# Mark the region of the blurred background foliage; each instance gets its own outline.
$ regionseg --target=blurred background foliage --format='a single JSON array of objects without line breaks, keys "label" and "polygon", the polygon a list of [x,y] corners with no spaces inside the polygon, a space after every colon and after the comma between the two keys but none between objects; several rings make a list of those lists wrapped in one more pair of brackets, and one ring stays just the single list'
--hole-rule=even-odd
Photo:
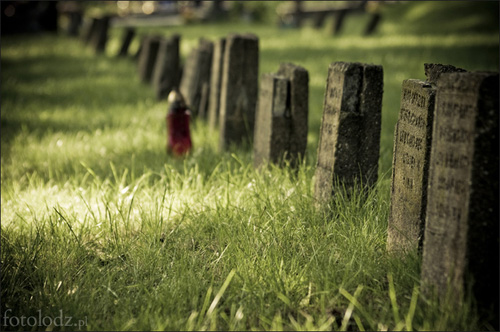
[{"label": "blurred background foliage", "polygon": [[[381,12],[384,18],[379,33],[442,34],[464,32],[499,32],[499,1],[368,1],[368,7]],[[295,5],[295,1],[224,1],[222,6],[228,11],[229,15],[228,19],[232,21],[249,20],[265,23],[278,23],[280,19],[279,14],[288,10],[292,10]],[[81,4],[89,15],[119,14],[120,10],[115,1],[82,1]],[[302,10],[337,8],[351,4],[357,1],[302,1]],[[141,13],[148,5],[159,8],[159,4],[166,1],[129,1],[130,13]],[[195,6],[196,1],[177,1],[178,8],[187,8]]]}]

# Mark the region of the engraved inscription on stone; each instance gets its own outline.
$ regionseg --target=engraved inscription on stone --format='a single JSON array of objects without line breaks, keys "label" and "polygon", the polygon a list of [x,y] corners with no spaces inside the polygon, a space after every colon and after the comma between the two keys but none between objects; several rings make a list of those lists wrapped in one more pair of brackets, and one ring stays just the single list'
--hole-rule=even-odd
[{"label": "engraved inscription on stone", "polygon": [[462,295],[472,280],[472,289],[480,308],[489,308],[492,304],[498,313],[498,166],[498,103],[499,75],[494,73],[449,73],[441,75],[437,84],[436,107],[433,130],[433,139],[430,159],[427,209],[422,268],[422,285],[424,294],[434,290],[444,297],[450,281],[452,294],[456,296]]},{"label": "engraved inscription on stone", "polygon": [[420,80],[410,79],[404,81],[402,85],[401,104],[399,116],[395,131],[394,147],[392,171],[391,198],[391,206],[389,214],[387,247],[388,251],[405,251],[418,248],[420,242],[423,236],[423,230],[425,218],[427,183],[427,177],[432,129],[435,95],[435,89],[429,84]]}]

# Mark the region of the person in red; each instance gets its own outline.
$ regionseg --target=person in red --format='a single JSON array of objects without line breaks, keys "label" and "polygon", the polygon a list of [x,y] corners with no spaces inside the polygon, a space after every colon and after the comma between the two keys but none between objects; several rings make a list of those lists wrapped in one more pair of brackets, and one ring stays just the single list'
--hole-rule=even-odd
[{"label": "person in red", "polygon": [[168,113],[166,119],[168,140],[167,145],[167,153],[176,156],[182,156],[188,153],[192,149],[192,144],[190,134],[190,112],[187,106],[181,93],[174,88],[170,93],[168,97],[169,107]]}]

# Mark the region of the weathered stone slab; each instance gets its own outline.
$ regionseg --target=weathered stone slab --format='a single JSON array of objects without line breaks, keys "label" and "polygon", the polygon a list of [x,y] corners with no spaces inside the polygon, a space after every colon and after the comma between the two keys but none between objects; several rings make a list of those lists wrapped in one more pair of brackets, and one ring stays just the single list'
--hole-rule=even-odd
[{"label": "weathered stone slab", "polygon": [[210,82],[210,77],[213,49],[213,42],[203,39],[200,39],[198,47],[191,52],[185,63],[183,73],[180,84],[180,92],[184,97],[189,108],[194,116],[199,116],[200,105],[202,94],[202,90],[204,83],[209,84]]},{"label": "weathered stone slab", "polygon": [[427,200],[427,184],[429,160],[432,137],[432,123],[434,111],[435,90],[430,83],[414,79],[404,80],[402,86],[401,105],[398,122],[395,127],[392,169],[391,198],[391,206],[389,214],[387,247],[388,251],[406,251],[418,248],[423,240],[423,234],[425,219],[425,212]]},{"label": "weathered stone slab", "polygon": [[262,78],[254,132],[254,166],[258,167],[266,162],[280,163],[285,160],[290,161],[290,166],[295,167],[300,159],[304,155],[307,142],[308,98],[308,73],[304,68],[287,63],[281,64],[278,74],[266,74]]},{"label": "weathered stone slab", "polygon": [[160,100],[166,98],[172,89],[178,86],[179,82],[179,68],[180,64],[179,47],[180,35],[175,34],[169,38],[165,38],[161,39],[154,69],[153,78],[153,84],[157,98]]},{"label": "weathered stone slab", "polygon": [[105,49],[108,39],[108,33],[110,18],[110,16],[104,16],[101,18],[99,18],[94,21],[92,31],[91,29],[90,44],[93,49],[97,53],[104,53]]},{"label": "weathered stone slab", "polygon": [[128,50],[131,43],[135,34],[135,29],[131,27],[127,27],[124,32],[124,33],[120,49],[117,55],[120,57],[124,57],[128,55]]},{"label": "weathered stone slab", "polygon": [[398,122],[395,127],[392,172],[391,195],[391,205],[388,222],[388,230],[387,249],[392,252],[405,252],[416,249],[421,249],[423,241],[427,198],[428,171],[432,137],[432,130],[435,96],[436,92],[435,85],[440,75],[447,72],[466,71],[450,65],[434,64],[425,63],[424,65],[427,82],[413,79],[405,80],[402,87],[401,106]]},{"label": "weathered stone slab", "polygon": [[211,75],[209,99],[208,114],[209,128],[214,129],[218,126],[220,109],[220,99],[221,91],[222,75],[224,55],[226,40],[225,38],[221,38],[214,43],[214,49],[212,61]]},{"label": "weathered stone slab", "polygon": [[227,37],[224,55],[224,65],[223,72],[220,105],[220,119],[219,123],[220,131],[220,138],[219,145],[221,150],[226,149],[230,143],[239,144],[245,140],[252,141],[253,135],[258,88],[259,56],[259,40],[255,35],[251,34],[242,35],[232,34]]},{"label": "weathered stone slab", "polygon": [[86,45],[89,44],[92,37],[97,27],[98,23],[98,18],[94,18],[93,17],[88,25],[87,24],[82,35],[82,39],[83,41]]},{"label": "weathered stone slab", "polygon": [[424,66],[425,74],[427,78],[427,82],[433,85],[436,85],[439,78],[443,73],[456,72],[465,72],[466,70],[451,65],[447,65],[430,63],[425,63]]},{"label": "weathered stone slab", "polygon": [[285,77],[274,74],[263,74],[261,81],[256,118],[253,149],[254,157],[254,166],[258,167],[267,162],[278,163],[283,156],[289,144],[291,122],[289,89],[290,81]]},{"label": "weathered stone slab", "polygon": [[155,36],[149,36],[144,39],[142,44],[142,48],[139,55],[138,65],[139,75],[140,79],[145,83],[151,83],[153,76],[153,72],[155,65],[160,43],[163,37]]},{"label": "weathered stone slab", "polygon": [[140,53],[141,55],[143,48],[144,50],[144,44],[146,43],[148,36],[143,35],[141,36],[140,37],[140,41],[139,46],[135,53],[133,57],[136,62],[138,63],[140,58]]},{"label": "weathered stone slab", "polygon": [[458,302],[461,296],[471,285],[480,309],[498,313],[499,247],[499,219],[498,164],[499,78],[498,73],[447,73],[441,75],[437,83],[436,108],[434,115],[433,134],[429,171],[428,197],[425,232],[423,248],[422,277],[422,289],[425,294],[435,290],[444,298],[448,289],[452,301]]},{"label": "weathered stone slab", "polygon": [[318,203],[328,201],[334,193],[334,185],[337,181],[347,189],[351,188],[357,183],[367,187],[372,185],[376,182],[377,178],[380,137],[381,113],[383,86],[383,70],[381,66],[353,63],[337,62],[330,65],[324,103],[324,107],[318,149],[318,157],[315,175],[315,197]]},{"label": "weathered stone slab", "polygon": [[282,63],[278,71],[278,75],[282,75],[290,81],[289,100],[291,119],[289,141],[287,148],[287,157],[292,167],[297,166],[298,162],[304,157],[307,145],[308,125],[309,84],[309,75],[307,70],[302,67],[289,63]]}]

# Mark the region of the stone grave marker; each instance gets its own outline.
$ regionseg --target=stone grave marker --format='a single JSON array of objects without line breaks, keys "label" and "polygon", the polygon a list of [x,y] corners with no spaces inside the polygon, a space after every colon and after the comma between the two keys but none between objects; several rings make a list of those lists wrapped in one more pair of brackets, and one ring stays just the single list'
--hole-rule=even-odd
[{"label": "stone grave marker", "polygon": [[245,140],[252,141],[258,92],[259,52],[259,42],[258,37],[252,34],[246,34],[242,35],[232,34],[227,37],[224,55],[224,63],[222,79],[219,121],[220,135],[219,146],[221,150],[225,150],[231,142],[237,144]]},{"label": "stone grave marker", "polygon": [[261,81],[255,125],[253,148],[254,160],[254,166],[258,167],[267,162],[278,163],[286,150],[286,146],[289,141],[290,118],[291,118],[288,92],[290,81],[284,77],[274,74],[263,74]]},{"label": "stone grave marker", "polygon": [[124,57],[128,55],[128,50],[131,43],[135,34],[135,29],[131,27],[127,27],[124,31],[124,33],[121,46],[119,51],[117,55],[123,57]]},{"label": "stone grave marker", "polygon": [[429,162],[430,145],[432,137],[432,123],[434,108],[435,90],[430,83],[414,79],[406,79],[402,85],[401,105],[398,122],[395,127],[392,169],[391,198],[391,206],[389,214],[387,247],[388,251],[405,251],[418,247],[423,234],[423,224],[425,220],[426,193],[427,187],[427,174]]},{"label": "stone grave marker", "polygon": [[224,51],[226,42],[226,38],[221,38],[214,43],[214,47],[211,71],[211,77],[209,95],[208,115],[209,127],[214,130],[218,125],[220,109],[220,100],[221,90],[222,74],[224,55]]},{"label": "stone grave marker", "polygon": [[144,50],[144,44],[146,43],[148,36],[142,35],[141,37],[140,35],[140,40],[138,49],[136,51],[133,56],[134,60],[138,63],[140,58],[140,53],[141,55],[143,48]]},{"label": "stone grave marker", "polygon": [[304,68],[287,63],[281,65],[277,74],[264,74],[261,83],[254,132],[254,166],[258,167],[266,162],[279,163],[284,160],[289,160],[292,167],[297,166],[298,162],[304,155],[307,142],[308,98],[308,73]]},{"label": "stone grave marker", "polygon": [[460,297],[471,286],[480,310],[498,312],[499,248],[499,194],[498,189],[499,173],[499,138],[498,134],[499,108],[499,73],[470,72],[466,73],[443,73],[437,82],[436,109],[434,114],[433,135],[429,169],[428,198],[423,249],[422,274],[422,290],[425,295],[436,291],[442,298],[446,297],[448,284],[452,302],[460,302]]},{"label": "stone grave marker", "polygon": [[398,121],[395,127],[392,169],[391,196],[391,204],[388,222],[387,250],[393,252],[405,252],[422,247],[425,220],[427,197],[428,171],[432,137],[432,128],[435,96],[436,92],[435,85],[439,76],[444,72],[465,71],[450,65],[432,64],[424,64],[427,81],[412,79],[404,80],[402,86],[401,104]]},{"label": "stone grave marker", "polygon": [[318,204],[328,201],[334,193],[334,185],[337,181],[348,190],[354,186],[356,182],[368,187],[374,184],[377,179],[380,136],[382,98],[383,90],[383,70],[381,66],[356,63],[337,62],[330,64],[324,102],[324,107],[318,149],[318,156],[315,177],[315,197]]},{"label": "stone grave marker", "polygon": [[180,91],[184,98],[194,117],[199,115],[204,118],[206,114],[199,114],[200,106],[202,95],[203,83],[210,84],[210,77],[213,49],[213,43],[203,38],[200,39],[198,47],[191,51],[185,63],[182,78],[180,84]]},{"label": "stone grave marker", "polygon": [[86,27],[82,35],[82,39],[83,41],[86,45],[89,44],[92,37],[97,27],[98,18],[94,18],[96,17],[92,18],[91,19],[90,23],[86,24]]},{"label": "stone grave marker", "polygon": [[290,162],[292,166],[296,166],[300,159],[304,157],[307,145],[308,123],[309,86],[309,75],[307,70],[302,67],[289,63],[282,63],[278,71],[278,75],[284,75],[290,82],[289,98],[290,100],[290,111],[291,115],[290,140],[287,148]]},{"label": "stone grave marker", "polygon": [[90,42],[91,47],[95,50],[96,53],[104,53],[105,49],[108,39],[108,33],[110,18],[110,16],[104,16],[101,18],[95,19],[93,25],[91,29]]},{"label": "stone grave marker", "polygon": [[142,82],[147,83],[151,83],[153,77],[153,73],[155,65],[160,43],[163,37],[155,36],[146,36],[142,44],[142,48],[140,52],[139,57],[138,64],[139,76]]},{"label": "stone grave marker", "polygon": [[179,47],[180,35],[176,34],[168,38],[164,38],[160,40],[159,48],[153,75],[153,84],[157,98],[160,100],[166,98],[172,89],[178,86],[179,82],[179,70],[180,64]]},{"label": "stone grave marker", "polygon": [[451,65],[447,65],[430,63],[424,63],[424,68],[425,74],[427,78],[427,82],[428,82],[433,85],[436,85],[439,78],[443,73],[456,72],[466,72],[466,70],[461,68],[456,67]]}]

